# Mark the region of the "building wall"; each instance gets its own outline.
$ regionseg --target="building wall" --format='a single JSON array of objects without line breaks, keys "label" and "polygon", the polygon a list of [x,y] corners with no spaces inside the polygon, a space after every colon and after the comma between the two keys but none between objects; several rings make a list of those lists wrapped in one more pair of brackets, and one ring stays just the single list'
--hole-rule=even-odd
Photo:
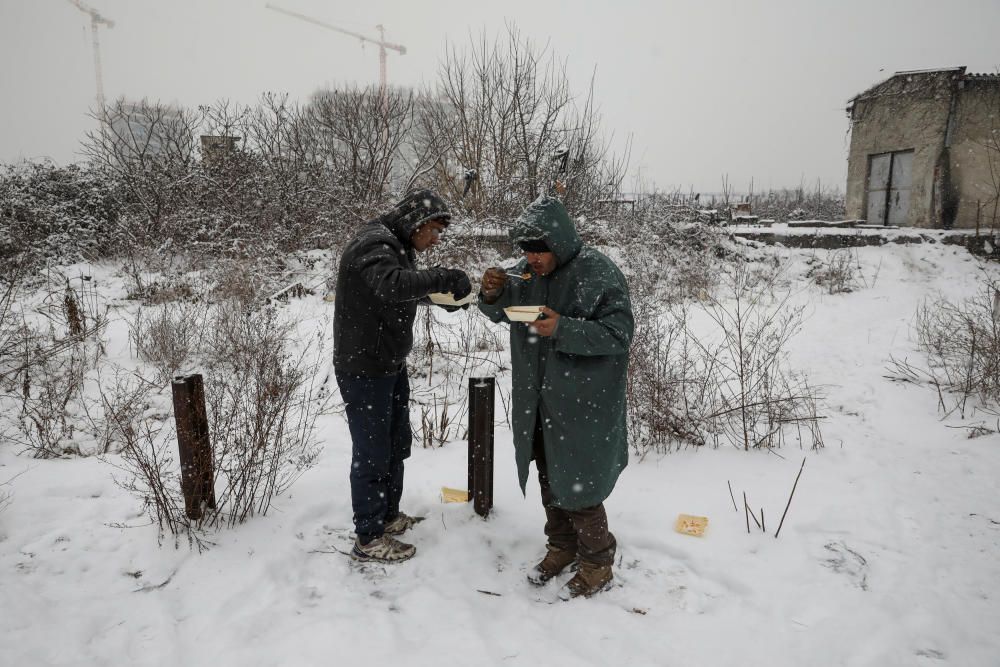
[{"label": "building wall", "polygon": [[950,153],[952,178],[958,197],[958,207],[954,227],[973,228],[977,227],[977,210],[980,228],[1000,228],[1000,209],[997,199],[1000,194],[1000,77],[973,77],[964,81],[959,93]]},{"label": "building wall", "polygon": [[866,194],[869,163],[869,156],[882,153],[909,150],[914,150],[911,198],[907,225],[918,227],[936,227],[934,217],[934,187],[935,167],[942,152],[955,79],[963,74],[958,69],[938,72],[900,74],[856,98],[851,107],[851,137],[846,194],[846,211],[849,218],[864,219],[867,214]]}]

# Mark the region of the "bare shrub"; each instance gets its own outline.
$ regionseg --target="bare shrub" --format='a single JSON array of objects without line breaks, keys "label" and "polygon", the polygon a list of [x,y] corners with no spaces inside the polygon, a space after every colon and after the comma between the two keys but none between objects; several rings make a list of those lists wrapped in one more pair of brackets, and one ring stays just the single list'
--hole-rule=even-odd
[{"label": "bare shrub", "polygon": [[2,513],[11,505],[13,498],[13,492],[11,489],[13,481],[24,472],[23,472],[0,483],[0,513]]},{"label": "bare shrub", "polygon": [[844,193],[836,186],[825,186],[818,180],[814,187],[807,188],[804,179],[797,188],[770,189],[763,191],[755,189],[752,178],[746,191],[739,194],[727,176],[723,176],[720,193],[704,194],[689,190],[658,191],[643,195],[636,204],[641,215],[653,214],[656,219],[690,222],[700,221],[716,223],[729,222],[735,204],[749,204],[751,215],[761,219],[770,219],[782,222],[790,220],[843,220],[846,211]]},{"label": "bare shrub", "polygon": [[505,262],[509,262],[515,246],[507,239],[505,231],[500,236],[487,237],[484,233],[484,229],[477,226],[473,220],[466,219],[458,221],[453,220],[448,230],[442,237],[441,243],[428,250],[421,258],[427,265],[458,266],[465,268],[474,284],[485,269]]},{"label": "bare shrub", "polygon": [[905,360],[892,359],[894,378],[929,384],[935,387],[939,396],[939,408],[947,413],[957,410],[964,419],[970,409],[980,408],[992,412],[1000,408],[1000,284],[988,278],[982,282],[975,296],[954,303],[940,296],[926,301],[917,310],[914,325],[918,347],[925,356],[925,364],[919,367]]},{"label": "bare shrub", "polygon": [[801,328],[803,306],[790,307],[787,296],[772,303],[764,303],[771,293],[767,285],[754,284],[758,279],[746,263],[736,263],[725,270],[726,301],[711,296],[703,308],[722,338],[716,344],[704,343],[692,334],[692,341],[711,362],[714,410],[703,418],[715,436],[742,449],[780,447],[793,432],[800,446],[807,444],[812,448],[822,447],[819,425],[820,416],[816,413],[817,392],[805,378],[787,369],[785,345]]},{"label": "bare shrub", "polygon": [[158,305],[178,301],[189,301],[198,298],[199,287],[184,275],[168,274],[155,274],[139,269],[137,264],[130,261],[129,266],[125,271],[126,283],[126,299],[139,301],[148,305]]},{"label": "bare shrub", "polygon": [[453,415],[450,411],[451,406],[447,395],[439,399],[437,395],[432,395],[430,404],[420,404],[420,428],[414,430],[424,448],[442,447],[448,441],[458,436],[454,433],[460,426],[454,423]]},{"label": "bare shrub", "polygon": [[314,434],[315,421],[325,406],[316,400],[318,389],[315,385],[323,358],[322,338],[295,355],[287,350],[292,325],[280,323],[276,310],[270,307],[255,313],[230,306],[216,311],[212,327],[213,336],[208,340],[206,390],[210,431],[215,460],[218,509],[209,515],[209,522],[233,526],[256,514],[265,515],[274,497],[283,492],[307,469],[313,465],[318,449]]},{"label": "bare shrub", "polygon": [[807,188],[803,181],[797,188],[762,191],[758,193],[752,192],[742,199],[750,202],[754,215],[779,221],[798,220],[825,220],[829,221],[842,220],[846,214],[844,193],[836,186],[825,186],[818,180],[813,188]]},{"label": "bare shrub", "polygon": [[15,440],[24,446],[37,458],[53,458],[81,453],[79,446],[74,440],[76,423],[71,411],[71,404],[77,407],[81,405],[83,398],[84,375],[87,369],[85,345],[77,343],[70,346],[57,355],[51,354],[43,356],[30,366],[30,373],[25,371],[18,420],[19,431],[15,436]]},{"label": "bare shrub", "polygon": [[213,301],[222,303],[231,302],[247,309],[256,309],[264,306],[269,295],[288,285],[284,282],[289,274],[284,258],[278,256],[266,256],[262,257],[237,259],[222,259],[204,270],[204,277],[211,285],[207,297]]},{"label": "bare shrub", "polygon": [[857,255],[847,248],[833,252],[824,260],[819,258],[815,255],[808,260],[810,267],[805,276],[815,284],[823,288],[830,294],[850,293],[858,288],[861,268]]},{"label": "bare shrub", "polygon": [[0,272],[0,394],[5,385],[15,377],[22,369],[20,351],[26,348],[23,340],[26,333],[26,328],[22,316],[15,310],[24,274],[24,263],[19,257],[11,261],[1,263]]},{"label": "bare shrub", "polygon": [[266,514],[276,496],[288,490],[297,478],[314,463],[318,450],[315,432],[316,418],[327,409],[328,400],[316,385],[324,359],[322,330],[298,352],[289,351],[293,324],[281,322],[276,309],[248,310],[235,300],[220,304],[211,311],[206,327],[212,333],[205,338],[200,359],[205,371],[205,392],[215,476],[216,508],[205,508],[202,518],[194,522],[185,515],[172,429],[163,432],[142,415],[138,394],[119,392],[120,400],[112,402],[111,414],[120,416],[117,430],[122,446],[123,468],[129,475],[118,483],[143,500],[147,511],[162,533],[186,537],[200,548],[206,545],[206,531],[240,523],[251,517]]},{"label": "bare shrub", "polygon": [[633,238],[624,233],[623,269],[628,277],[635,324],[632,344],[629,351],[629,371],[627,379],[627,401],[629,440],[637,453],[668,452],[675,446],[705,444],[700,416],[706,388],[707,378],[691,345],[686,325],[689,299],[696,298],[712,289],[717,279],[714,269],[716,263],[700,249],[690,244],[664,242],[664,235],[673,235],[674,229],[668,222],[660,227],[646,226],[632,228]]},{"label": "bare shrub", "polygon": [[627,382],[627,398],[629,441],[638,454],[653,451],[664,453],[671,451],[674,445],[701,445],[706,442],[701,418],[706,400],[710,395],[706,370],[699,367],[699,361],[687,336],[686,319],[687,308],[682,306],[677,317],[656,306],[656,302],[650,299],[641,299],[634,304],[635,330],[629,354],[629,372]]},{"label": "bare shrub", "polygon": [[[687,299],[699,299],[714,291],[719,280],[721,261],[732,254],[724,235],[718,229],[701,224],[680,224],[667,221],[648,221],[623,224],[602,233],[609,235],[603,242],[620,249],[623,270],[629,279],[633,301],[650,299],[674,304]],[[601,232],[591,232],[599,237],[593,240],[600,243]]]},{"label": "bare shrub", "polygon": [[45,283],[43,287],[45,293],[40,306],[35,309],[38,314],[49,321],[49,333],[55,343],[64,340],[79,341],[88,337],[100,343],[98,334],[107,326],[107,307],[102,306],[91,277],[83,275],[71,278],[55,268],[49,267],[44,274]]},{"label": "bare shrub", "polygon": [[157,381],[161,386],[167,384],[183,366],[193,363],[201,347],[204,329],[208,315],[207,306],[199,302],[169,302],[161,306],[138,310],[130,325],[130,338],[139,358],[153,366],[157,371]]},{"label": "bare shrub", "polygon": [[150,413],[154,395],[162,386],[144,377],[139,372],[128,372],[116,367],[108,375],[99,371],[92,383],[98,396],[97,401],[84,402],[85,422],[96,445],[97,453],[104,454],[117,452],[138,442],[146,421],[163,421],[166,415]]},{"label": "bare shrub", "polygon": [[[446,312],[436,307],[426,307],[418,313],[414,347],[407,364],[411,370],[411,400],[420,410],[411,420],[414,434],[425,447],[442,446],[445,442],[467,437],[468,398],[464,384],[470,377],[493,376],[510,371],[504,356],[506,329],[482,317],[463,311],[446,319],[442,314]],[[497,387],[502,402],[507,400],[503,390]],[[460,393],[457,399],[451,389],[457,385]]]},{"label": "bare shrub", "polygon": [[58,272],[48,271],[47,276],[47,291],[40,305],[31,312],[34,319],[42,319],[47,325],[45,332],[24,321],[14,327],[7,343],[11,354],[4,372],[11,394],[7,399],[16,401],[16,413],[4,414],[0,420],[14,421],[11,438],[39,458],[49,458],[84,453],[76,437],[78,422],[86,409],[84,387],[87,372],[96,366],[105,352],[102,335],[107,323],[106,313],[100,307],[91,281],[81,279],[78,286]]},{"label": "bare shrub", "polygon": [[704,293],[701,302],[671,304],[657,297],[657,290],[645,285],[641,276],[634,276],[633,304],[636,326],[630,357],[628,387],[629,437],[638,453],[669,452],[674,446],[728,443],[742,449],[779,447],[790,440],[815,448],[822,446],[818,409],[818,392],[805,378],[787,369],[785,345],[800,327],[802,309],[788,306],[788,298],[769,300],[778,275],[766,265],[739,262],[723,266],[721,286],[727,290],[723,298]]},{"label": "bare shrub", "polygon": [[0,258],[5,262],[21,262],[36,266],[46,261],[74,262],[93,257],[107,251],[110,232],[116,220],[111,184],[97,173],[84,165],[57,166],[46,160],[37,163],[27,162],[0,167]]},{"label": "bare shrub", "polygon": [[145,512],[158,527],[158,540],[168,533],[177,541],[183,536],[200,548],[205,545],[204,534],[186,515],[184,500],[182,495],[179,468],[174,454],[175,446],[174,432],[162,423],[154,420],[141,420],[134,423],[134,427],[121,428],[121,433],[127,436],[120,449],[121,456],[116,462],[109,459],[104,459],[125,474],[114,476],[115,483],[141,500]]}]

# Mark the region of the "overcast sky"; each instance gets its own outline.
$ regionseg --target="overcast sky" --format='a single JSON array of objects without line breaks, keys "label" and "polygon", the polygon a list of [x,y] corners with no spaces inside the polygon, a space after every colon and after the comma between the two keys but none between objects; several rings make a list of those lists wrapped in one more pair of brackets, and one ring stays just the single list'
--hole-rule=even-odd
[{"label": "overcast sky", "polygon": [[[470,34],[497,34],[509,20],[530,38],[566,60],[574,91],[582,96],[596,71],[596,95],[606,128],[619,146],[632,137],[631,180],[669,190],[719,191],[723,173],[738,190],[745,190],[753,177],[756,190],[821,183],[843,187],[846,171],[848,98],[896,71],[966,65],[970,71],[995,72],[1000,68],[1000,0],[780,0],[589,1],[503,0],[497,2],[388,0],[271,0],[274,4],[374,37],[376,24],[384,24],[387,40],[407,46],[406,56],[389,52],[389,83],[414,86],[434,81],[446,41],[468,44]],[[251,103],[264,91],[286,92],[303,101],[318,87],[378,82],[378,50],[355,39],[266,9],[264,0],[84,0],[116,23],[100,32],[106,98],[148,98],[192,107],[222,99]],[[0,0],[0,162],[49,157],[60,163],[79,159],[79,141],[95,122],[86,115],[96,99],[89,18],[65,0]]]}]

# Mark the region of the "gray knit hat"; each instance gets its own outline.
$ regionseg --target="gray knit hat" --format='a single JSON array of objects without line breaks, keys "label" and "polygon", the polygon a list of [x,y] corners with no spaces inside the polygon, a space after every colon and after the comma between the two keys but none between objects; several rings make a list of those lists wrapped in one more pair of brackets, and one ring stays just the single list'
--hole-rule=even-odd
[{"label": "gray knit hat", "polygon": [[411,190],[407,195],[394,206],[390,214],[407,234],[411,234],[424,223],[433,220],[437,220],[448,226],[451,215],[445,202],[435,193],[428,189]]}]

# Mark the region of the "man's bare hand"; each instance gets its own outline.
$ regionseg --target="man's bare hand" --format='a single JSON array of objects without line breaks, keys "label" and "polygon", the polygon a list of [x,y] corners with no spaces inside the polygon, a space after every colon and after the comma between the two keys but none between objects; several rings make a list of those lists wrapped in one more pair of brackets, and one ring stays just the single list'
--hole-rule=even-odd
[{"label": "man's bare hand", "polygon": [[540,336],[547,337],[552,336],[556,329],[561,315],[547,306],[543,306],[542,309],[543,318],[535,321],[531,323],[531,329]]},{"label": "man's bare hand", "polygon": [[481,283],[483,292],[491,292],[503,289],[507,281],[507,275],[504,269],[497,267],[492,267],[487,269],[483,275]]}]

